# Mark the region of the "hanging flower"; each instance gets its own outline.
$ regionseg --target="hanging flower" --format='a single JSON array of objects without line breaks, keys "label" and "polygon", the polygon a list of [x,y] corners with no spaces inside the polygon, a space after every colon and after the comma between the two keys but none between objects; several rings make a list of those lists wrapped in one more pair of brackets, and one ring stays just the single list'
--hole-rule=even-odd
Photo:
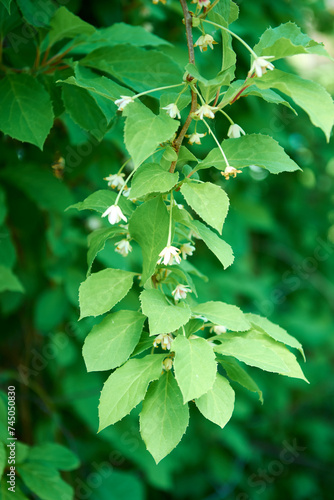
[{"label": "hanging flower", "polygon": [[275,69],[274,65],[267,60],[267,59],[271,59],[275,57],[276,56],[261,56],[263,57],[259,57],[255,58],[253,62],[250,70],[248,74],[248,76],[250,76],[255,72],[258,77],[260,77],[264,74],[265,74],[267,69],[271,70]]},{"label": "hanging flower", "polygon": [[115,224],[123,220],[127,223],[127,219],[122,212],[119,206],[117,205],[112,205],[103,213],[101,217],[105,217],[108,216],[108,220],[111,225]]},{"label": "hanging flower", "polygon": [[211,6],[210,5],[210,0],[192,0],[192,3],[196,4],[197,3],[200,8],[205,7]]},{"label": "hanging flower", "polygon": [[107,177],[103,179],[107,181],[108,181],[108,186],[114,188],[112,189],[117,188],[119,191],[125,184],[125,182],[123,178],[124,176],[124,174],[113,174],[115,175],[110,175]]},{"label": "hanging flower", "polygon": [[179,255],[181,251],[177,248],[171,245],[167,246],[160,252],[159,257],[160,257],[157,262],[159,264],[163,261],[164,266],[165,265],[172,265],[175,259],[176,263],[180,265],[181,259]]},{"label": "hanging flower", "polygon": [[212,106],[211,106],[208,104],[204,104],[197,109],[194,114],[200,118],[202,120],[204,116],[208,118],[214,118],[215,115],[214,115],[213,111],[215,111],[219,108]]},{"label": "hanging flower", "polygon": [[167,349],[170,350],[172,341],[173,341],[173,336],[170,334],[159,334],[155,339],[153,343],[153,346],[156,347],[161,344],[162,349],[165,350]]},{"label": "hanging flower", "polygon": [[175,301],[181,300],[182,299],[186,299],[187,293],[192,293],[192,292],[189,286],[180,284],[179,283],[173,291],[172,290],[172,294],[174,297]]},{"label": "hanging flower", "polygon": [[185,243],[181,245],[180,250],[181,254],[183,259],[186,260],[187,256],[192,256],[194,251],[195,251],[195,247],[189,243]]},{"label": "hanging flower", "polygon": [[115,244],[116,248],[115,251],[125,257],[132,251],[132,247],[128,239],[123,239],[116,243]]},{"label": "hanging flower", "polygon": [[180,119],[181,117],[180,112],[176,104],[174,103],[172,103],[168,105],[162,108],[162,109],[166,110],[168,115],[172,118],[176,118],[176,117]]},{"label": "hanging flower", "polygon": [[227,329],[225,326],[221,325],[215,325],[214,327],[213,325],[212,331],[218,335],[225,333],[226,333]]},{"label": "hanging flower", "polygon": [[124,96],[122,95],[120,99],[115,100],[115,104],[118,108],[119,111],[123,111],[124,109],[129,103],[134,102],[134,101],[133,97],[129,96]]},{"label": "hanging flower", "polygon": [[168,371],[171,370],[172,366],[173,366],[173,362],[172,358],[168,357],[164,359],[163,364],[163,369],[164,371]]},{"label": "hanging flower", "polygon": [[228,132],[227,134],[229,138],[240,138],[242,134],[243,135],[246,135],[244,131],[239,125],[234,123],[229,127]]},{"label": "hanging flower", "polygon": [[192,145],[194,143],[199,145],[201,144],[201,140],[200,139],[205,136],[206,136],[206,133],[196,133],[196,132],[190,135],[186,135],[187,138],[189,138],[188,143]]},{"label": "hanging flower", "polygon": [[234,179],[238,173],[242,173],[242,171],[230,166],[227,166],[224,171],[225,172],[221,172],[221,176],[222,174],[224,176],[227,181],[231,175]]},{"label": "hanging flower", "polygon": [[194,47],[199,47],[201,52],[206,51],[208,46],[212,49],[213,49],[213,44],[217,44],[217,43],[213,38],[211,35],[207,34],[205,35],[201,35],[198,39],[194,45]]}]

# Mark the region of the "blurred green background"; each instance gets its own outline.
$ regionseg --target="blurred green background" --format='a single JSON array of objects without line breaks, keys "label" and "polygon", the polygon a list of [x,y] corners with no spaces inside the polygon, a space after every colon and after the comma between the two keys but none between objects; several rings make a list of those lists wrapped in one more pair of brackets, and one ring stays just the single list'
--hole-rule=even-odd
[{"label": "blurred green background", "polygon": [[[78,456],[81,466],[62,476],[75,489],[75,499],[107,500],[130,499],[281,500],[325,500],[333,498],[334,434],[333,418],[334,380],[332,369],[334,362],[334,165],[333,142],[327,145],[321,131],[313,127],[302,110],[297,117],[287,108],[278,108],[253,97],[239,99],[229,113],[248,133],[259,132],[272,135],[302,168],[301,172],[276,176],[255,168],[247,169],[234,181],[223,183],[232,203],[222,235],[233,247],[236,259],[232,267],[225,271],[199,241],[193,262],[210,281],[196,281],[201,301],[220,300],[239,305],[243,310],[266,316],[286,329],[303,344],[307,359],[303,369],[311,385],[252,369],[251,373],[263,391],[264,406],[255,397],[237,385],[234,417],[224,430],[207,421],[193,408],[189,428],[180,445],[157,466],[142,444],[138,429],[138,408],[119,423],[97,435],[97,409],[99,394],[108,373],[87,373],[81,353],[83,342],[93,324],[91,318],[78,322],[78,287],[86,273],[87,235],[102,222],[86,212],[64,211],[67,206],[106,186],[103,176],[116,172],[126,157],[120,125],[116,124],[101,143],[78,128],[68,116],[56,122],[42,152],[35,147],[1,136],[1,208],[0,249],[1,263],[13,267],[27,293],[3,292],[0,296],[2,319],[1,351],[2,361],[1,386],[5,392],[8,385],[16,385],[18,421],[17,434],[22,442],[32,445],[53,442],[63,444]],[[155,5],[148,1],[73,0],[65,5],[83,19],[98,27],[107,26],[120,21],[144,27],[176,45],[163,49],[180,62],[187,60],[184,31],[177,2]],[[266,28],[292,20],[317,41],[324,41],[328,51],[334,56],[334,5],[332,1],[245,1],[239,1],[240,19],[231,27],[252,46]],[[334,95],[334,63],[321,57],[304,55],[277,64],[323,84]],[[114,251],[114,241],[109,242],[96,260],[95,271],[108,265],[137,270],[139,254],[134,250],[126,261]],[[234,47],[238,52],[237,76],[244,75],[249,67],[249,57],[242,47]],[[198,60],[208,73],[215,67],[218,50],[199,56]],[[66,160],[63,182],[55,178],[51,165],[60,154]],[[133,291],[127,299],[127,307],[137,308],[137,297]],[[217,123],[217,135],[222,138],[226,135],[226,122]],[[204,172],[209,180],[220,180],[219,172]],[[212,146],[207,140],[200,148],[204,156]]]}]

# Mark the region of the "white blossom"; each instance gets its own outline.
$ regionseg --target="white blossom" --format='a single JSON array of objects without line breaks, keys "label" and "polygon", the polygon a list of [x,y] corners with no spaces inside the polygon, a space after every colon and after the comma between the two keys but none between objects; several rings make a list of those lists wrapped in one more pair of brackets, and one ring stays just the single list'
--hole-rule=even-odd
[{"label": "white blossom", "polygon": [[161,344],[162,349],[165,350],[167,349],[170,350],[172,341],[173,341],[173,336],[170,334],[159,334],[155,339],[153,343],[153,346],[156,347]]},{"label": "white blossom", "polygon": [[227,181],[231,175],[233,177],[235,178],[238,173],[242,173],[242,171],[235,168],[231,166],[227,166],[224,171],[225,172],[220,172],[222,173],[220,174],[224,176]]},{"label": "white blossom", "polygon": [[180,284],[179,283],[173,291],[172,290],[172,294],[174,297],[175,301],[177,301],[181,299],[186,299],[187,293],[192,293],[192,292],[189,286]]},{"label": "white blossom", "polygon": [[239,138],[242,136],[240,135],[245,135],[245,131],[237,124],[234,123],[229,127],[228,132],[227,134],[229,138]]},{"label": "white blossom", "polygon": [[117,205],[112,205],[102,214],[102,218],[108,216],[108,220],[111,225],[115,224],[123,220],[127,223],[127,219],[122,212],[119,206]]},{"label": "white blossom", "polygon": [[112,189],[117,188],[119,191],[125,184],[125,182],[123,178],[124,176],[124,174],[113,174],[115,175],[110,175],[107,177],[103,179],[107,181],[108,181],[108,186],[114,188]]},{"label": "white blossom", "polygon": [[171,370],[172,366],[173,366],[173,362],[172,358],[168,357],[164,359],[163,364],[163,370],[167,371]]},{"label": "white blossom", "polygon": [[206,133],[199,133],[195,132],[195,133],[186,136],[189,140],[188,139],[188,143],[192,145],[194,143],[199,145],[201,144],[201,140],[200,139],[205,136],[206,136]]},{"label": "white blossom", "polygon": [[218,335],[225,333],[226,333],[227,329],[225,326],[221,325],[214,325],[212,329],[214,333],[216,333]]},{"label": "white blossom", "polygon": [[197,3],[200,8],[205,7],[211,6],[210,5],[210,0],[192,0],[192,3],[196,4]]},{"label": "white blossom", "polygon": [[115,244],[116,248],[115,251],[125,257],[132,251],[132,247],[128,239],[123,239],[116,243]]},{"label": "white blossom", "polygon": [[267,59],[271,59],[275,57],[276,56],[261,56],[263,57],[259,57],[255,58],[251,66],[251,68],[248,74],[248,76],[250,76],[255,72],[258,77],[260,77],[265,73],[267,69],[271,70],[275,69],[274,65],[267,60]]},{"label": "white blossom", "polygon": [[208,118],[214,118],[215,115],[214,115],[213,111],[215,111],[219,108],[212,106],[211,106],[208,104],[204,104],[197,109],[194,114],[198,116],[202,120],[204,116]]},{"label": "white blossom", "polygon": [[129,103],[134,102],[134,101],[133,97],[129,96],[124,96],[122,95],[119,99],[115,100],[115,104],[118,108],[119,111],[123,111],[124,109]]},{"label": "white blossom", "polygon": [[174,103],[172,103],[168,105],[162,108],[162,109],[166,110],[168,115],[172,118],[176,118],[176,117],[180,119],[181,117],[180,112],[176,104]]},{"label": "white blossom", "polygon": [[175,258],[176,263],[178,264],[182,261],[179,255],[181,251],[177,248],[173,246],[169,245],[170,246],[167,246],[161,251],[159,255],[158,264],[162,262],[162,260],[164,265],[169,265],[173,264]]},{"label": "white blossom", "polygon": [[187,256],[192,256],[194,251],[195,251],[195,247],[189,243],[185,243],[181,245],[180,250],[181,254],[183,259],[186,260]]},{"label": "white blossom", "polygon": [[217,42],[215,42],[212,36],[208,34],[206,34],[200,36],[194,45],[194,47],[199,47],[201,52],[206,51],[208,46],[212,49],[213,49],[213,44],[217,44]]}]

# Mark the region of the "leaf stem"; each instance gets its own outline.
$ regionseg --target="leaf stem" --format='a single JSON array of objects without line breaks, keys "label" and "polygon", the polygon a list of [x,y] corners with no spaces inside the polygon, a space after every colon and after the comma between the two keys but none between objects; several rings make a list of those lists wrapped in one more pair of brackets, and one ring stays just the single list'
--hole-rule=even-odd
[{"label": "leaf stem", "polygon": [[172,225],[172,217],[173,199],[174,201],[173,195],[173,191],[171,191],[170,196],[171,194],[170,203],[170,209],[169,226],[169,230],[167,243],[167,247],[171,245],[171,241]]},{"label": "leaf stem", "polygon": [[187,83],[183,82],[179,84],[170,85],[148,90],[135,95],[134,97],[133,95],[133,99],[137,98],[150,93],[171,88],[173,88],[178,87],[182,85],[187,85],[185,84]]},{"label": "leaf stem", "polygon": [[207,19],[202,19],[202,21],[217,27],[227,32],[233,36],[243,44],[252,55],[252,56],[256,58],[258,57],[257,55],[245,41],[235,33],[230,30],[227,28],[214,22],[206,20]]},{"label": "leaf stem", "polygon": [[218,140],[210,127],[207,122],[204,119],[202,120],[208,129],[209,133],[211,134],[218,146],[218,147],[220,150],[226,164],[226,167],[228,167],[230,166],[226,156]]}]

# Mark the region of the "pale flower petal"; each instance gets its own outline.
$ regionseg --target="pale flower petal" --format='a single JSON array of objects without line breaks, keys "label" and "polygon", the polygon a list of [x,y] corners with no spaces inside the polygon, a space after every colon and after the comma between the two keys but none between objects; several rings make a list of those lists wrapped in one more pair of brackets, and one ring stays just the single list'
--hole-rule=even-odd
[{"label": "pale flower petal", "polygon": [[208,46],[212,49],[213,49],[213,44],[217,44],[217,43],[213,38],[211,35],[207,34],[205,35],[201,35],[198,39],[194,45],[194,47],[199,47],[201,51],[201,52],[206,51]]},{"label": "pale flower petal", "polygon": [[132,251],[132,247],[128,239],[123,239],[116,243],[115,244],[116,248],[115,251],[125,257]]},{"label": "pale flower petal", "polygon": [[225,172],[221,172],[221,175],[224,176],[227,181],[231,175],[233,177],[235,178],[238,173],[242,173],[242,171],[230,166],[227,166],[224,171]]},{"label": "pale flower petal", "polygon": [[211,106],[208,104],[204,104],[197,109],[194,114],[196,115],[202,120],[204,116],[208,118],[214,118],[215,115],[214,115],[213,111],[215,111],[219,108],[212,106]]},{"label": "pale flower petal", "polygon": [[124,109],[129,103],[134,102],[134,101],[133,97],[129,96],[124,96],[122,95],[119,99],[115,100],[115,104],[118,108],[119,111],[123,111]]},{"label": "pale flower petal", "polygon": [[228,132],[227,134],[229,138],[240,138],[242,134],[243,135],[246,135],[244,130],[237,124],[234,123],[229,127]]},{"label": "pale flower petal", "polygon": [[156,263],[160,264],[162,261],[164,265],[170,265],[173,263],[174,259],[178,264],[181,262],[181,258],[179,257],[180,251],[179,249],[175,247],[170,245],[171,246],[167,246],[160,252],[158,262]]},{"label": "pale flower petal", "polygon": [[122,212],[119,206],[117,205],[112,205],[103,213],[101,217],[105,217],[108,216],[108,219],[109,223],[113,225],[123,220],[127,223],[127,219]]},{"label": "pale flower petal", "polygon": [[274,65],[267,60],[276,57],[274,56],[261,56],[263,57],[258,57],[254,59],[250,70],[248,74],[248,76],[250,76],[255,72],[258,77],[260,77],[265,73],[267,69],[271,70],[275,69]]},{"label": "pale flower petal", "polygon": [[180,112],[176,104],[174,103],[172,103],[168,105],[162,108],[162,109],[166,110],[168,115],[172,118],[176,118],[176,117],[180,119],[181,117]]},{"label": "pale flower petal", "polygon": [[192,292],[189,286],[180,284],[179,283],[173,291],[172,290],[172,295],[173,295],[176,302],[179,300],[184,299],[185,299],[187,295],[187,293],[192,293]]}]

